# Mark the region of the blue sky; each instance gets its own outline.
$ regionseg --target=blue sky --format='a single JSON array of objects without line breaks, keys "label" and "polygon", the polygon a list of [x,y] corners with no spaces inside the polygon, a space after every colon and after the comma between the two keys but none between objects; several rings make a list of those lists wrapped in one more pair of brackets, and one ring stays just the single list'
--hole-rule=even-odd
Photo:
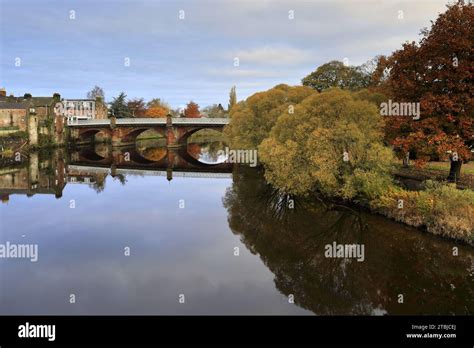
[{"label": "blue sky", "polygon": [[[227,105],[229,89],[235,84],[239,100],[280,83],[299,84],[302,78],[320,65],[330,60],[347,58],[350,64],[358,65],[379,54],[389,54],[400,47],[404,41],[418,40],[420,31],[445,10],[446,0],[377,0],[313,1],[291,0],[202,0],[167,1],[149,0],[136,1],[126,0],[110,1],[0,0],[0,86],[6,88],[8,94],[22,95],[27,92],[36,95],[52,95],[55,91],[67,98],[82,98],[95,84],[103,87],[108,101],[123,90],[129,97],[162,98],[174,107],[179,107],[192,99],[202,106],[217,103]],[[15,66],[16,58],[21,58],[21,66]],[[236,56],[239,60],[239,66],[234,66]],[[128,57],[131,66],[124,66]],[[291,10],[295,18],[289,19]],[[71,19],[72,10],[76,19]]]}]

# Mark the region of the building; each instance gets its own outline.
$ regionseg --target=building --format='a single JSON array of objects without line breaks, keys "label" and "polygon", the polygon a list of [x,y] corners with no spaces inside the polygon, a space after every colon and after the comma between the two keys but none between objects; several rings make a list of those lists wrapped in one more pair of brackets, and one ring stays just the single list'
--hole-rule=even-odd
[{"label": "building", "polygon": [[29,145],[58,144],[65,144],[67,137],[67,133],[66,122],[71,122],[81,119],[104,119],[108,117],[108,110],[106,105],[101,97],[94,99],[61,99],[60,94],[56,93],[51,97],[34,97],[30,94],[26,93],[23,97],[7,96],[6,89],[0,89],[0,136],[7,136],[13,133],[22,132],[26,133]]},{"label": "building", "polygon": [[16,132],[21,131],[26,131],[27,126],[26,119],[27,111],[28,107],[28,103],[24,102],[17,103],[15,102],[0,102],[0,135],[5,135]]},{"label": "building", "polygon": [[[31,94],[26,94],[22,97],[16,97],[12,95],[7,96],[6,89],[0,89],[0,136],[8,136],[13,133],[21,132],[25,132],[27,136],[29,145],[37,145],[40,141],[41,135],[52,137],[56,143],[62,143],[64,139],[62,126],[52,128],[52,122],[56,123],[53,112],[55,103],[60,100],[60,95],[56,94],[51,97],[32,97]],[[58,121],[61,124],[62,119]]]},{"label": "building", "polygon": [[60,108],[60,112],[67,121],[69,123],[74,122],[78,120],[99,119],[106,119],[108,116],[108,109],[100,96],[95,99],[63,99],[62,104]]}]

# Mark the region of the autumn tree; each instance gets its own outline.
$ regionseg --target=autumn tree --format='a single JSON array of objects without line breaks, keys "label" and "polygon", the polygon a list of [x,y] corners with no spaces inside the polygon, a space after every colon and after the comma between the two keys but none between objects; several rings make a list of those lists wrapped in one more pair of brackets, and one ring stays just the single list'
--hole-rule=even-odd
[{"label": "autumn tree", "polygon": [[164,108],[168,110],[172,109],[171,108],[169,104],[164,101],[160,98],[153,98],[146,104],[148,108],[153,107],[159,106]]},{"label": "autumn tree", "polygon": [[380,116],[377,107],[373,103],[354,97],[354,93],[337,89],[330,89],[321,93],[313,94],[294,107],[294,113],[283,112],[278,118],[270,134],[259,147],[259,155],[265,167],[265,177],[272,184],[285,192],[298,195],[304,195],[317,191],[326,196],[347,199],[366,199],[371,200],[380,196],[391,184],[392,151],[383,145],[383,120]]},{"label": "autumn tree", "polygon": [[292,113],[296,104],[312,94],[316,93],[313,89],[303,86],[297,86],[291,87],[284,84],[280,84],[267,91],[257,93],[249,97],[244,101],[237,103],[232,109],[230,113],[231,121],[229,125],[225,127],[224,132],[233,148],[244,149],[256,149],[261,142],[267,137],[278,118],[283,113]]},{"label": "autumn tree", "polygon": [[368,66],[357,67],[351,66],[347,66],[343,63],[339,61],[332,61],[318,67],[315,71],[302,79],[302,83],[304,86],[308,86],[316,90],[321,91],[333,87],[338,87],[342,89],[346,89],[355,90],[367,87],[370,83],[371,75],[367,73]]},{"label": "autumn tree", "polygon": [[127,105],[126,98],[126,94],[122,91],[117,98],[113,98],[113,100],[110,104],[110,111],[111,115],[117,118],[123,118],[130,117],[131,113]]},{"label": "autumn tree", "polygon": [[422,30],[423,38],[417,43],[413,42],[404,44],[402,49],[397,51],[389,58],[388,67],[390,71],[388,82],[392,98],[398,102],[411,102],[420,103],[421,115],[419,121],[409,117],[390,117],[387,121],[387,138],[395,146],[400,156],[405,156],[409,151],[421,165],[429,160],[450,159],[451,167],[448,179],[452,181],[459,177],[462,163],[472,159],[471,149],[474,142],[473,114],[474,76],[474,5],[458,3],[448,6],[446,12],[440,15],[430,28]]},{"label": "autumn tree", "polygon": [[146,106],[143,98],[137,98],[130,100],[126,103],[132,115],[132,117],[144,117],[145,115],[146,110]]},{"label": "autumn tree", "polygon": [[146,104],[147,108],[145,112],[145,117],[159,118],[166,117],[169,112],[170,112],[170,106],[165,102],[159,98],[153,98]]},{"label": "autumn tree", "polygon": [[229,113],[230,111],[235,104],[237,103],[236,86],[233,86],[230,91],[229,96],[229,100],[228,109]]},{"label": "autumn tree", "polygon": [[145,117],[156,118],[161,118],[166,117],[166,116],[168,113],[168,109],[167,109],[162,106],[157,106],[152,106],[147,108],[145,112]]},{"label": "autumn tree", "polygon": [[190,101],[187,105],[185,111],[184,109],[184,113],[185,117],[192,118],[197,118],[201,117],[198,104],[192,101]]}]

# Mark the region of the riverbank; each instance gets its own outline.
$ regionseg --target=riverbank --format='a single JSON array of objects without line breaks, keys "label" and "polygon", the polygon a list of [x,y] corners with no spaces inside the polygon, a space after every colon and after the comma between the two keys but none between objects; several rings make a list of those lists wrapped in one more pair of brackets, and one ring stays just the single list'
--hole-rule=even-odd
[{"label": "riverbank", "polygon": [[408,191],[396,186],[390,189],[379,197],[370,202],[370,207],[372,211],[408,225],[423,229],[433,234],[463,241],[474,246],[474,191],[467,189],[461,190],[456,188],[456,184],[448,184],[432,181],[426,181],[425,190],[417,191]]},{"label": "riverbank", "polygon": [[[410,226],[426,230],[431,233],[474,244],[474,191],[469,189],[469,182],[460,182],[462,190],[457,189],[455,185],[445,183],[448,173],[438,168],[427,169],[425,175],[420,174],[421,169],[413,167],[401,168],[392,147],[386,145],[383,131],[387,121],[381,117],[376,103],[371,101],[369,92],[353,92],[336,88],[328,89],[320,93],[297,86],[279,85],[267,91],[255,94],[236,106],[231,112],[231,123],[226,127],[225,132],[233,148],[258,149],[260,163],[265,167],[265,180],[279,190],[293,196],[312,196],[316,192],[327,199],[369,206],[371,213],[379,214]],[[289,98],[291,98],[292,113],[287,112]],[[401,176],[412,180],[409,184]]]},{"label": "riverbank", "polygon": [[[399,165],[396,167],[393,173],[396,177],[420,181],[430,180],[441,181],[445,181],[449,173],[449,162],[428,162],[425,167],[419,168],[413,165],[406,167]],[[463,189],[469,189],[474,190],[474,162],[468,162],[470,163],[463,164],[460,177],[458,178],[456,183],[458,188]]]},{"label": "riverbank", "polygon": [[474,191],[457,189],[455,184],[446,184],[429,180],[424,183],[425,189],[421,191],[408,191],[400,187],[394,186],[380,197],[370,201],[366,199],[353,200],[347,201],[332,197],[323,197],[318,193],[313,194],[314,199],[323,203],[328,206],[343,207],[350,209],[360,209],[372,214],[380,215],[408,226],[414,227],[421,231],[440,236],[448,239],[460,241],[473,246],[474,244]]}]

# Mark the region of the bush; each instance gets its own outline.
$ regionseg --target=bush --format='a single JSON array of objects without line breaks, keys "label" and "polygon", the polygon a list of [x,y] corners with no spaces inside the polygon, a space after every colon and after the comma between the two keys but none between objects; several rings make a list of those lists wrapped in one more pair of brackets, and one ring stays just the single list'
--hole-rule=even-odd
[{"label": "bush", "polygon": [[[378,199],[372,201],[372,207],[377,211],[396,220],[412,226],[419,227],[423,226],[431,233],[465,241],[474,245],[474,191],[470,190],[458,190],[454,184],[444,184],[431,181],[426,181],[426,191],[406,191],[400,188],[394,188],[388,191]],[[399,208],[400,201],[403,203],[403,207]]]}]

